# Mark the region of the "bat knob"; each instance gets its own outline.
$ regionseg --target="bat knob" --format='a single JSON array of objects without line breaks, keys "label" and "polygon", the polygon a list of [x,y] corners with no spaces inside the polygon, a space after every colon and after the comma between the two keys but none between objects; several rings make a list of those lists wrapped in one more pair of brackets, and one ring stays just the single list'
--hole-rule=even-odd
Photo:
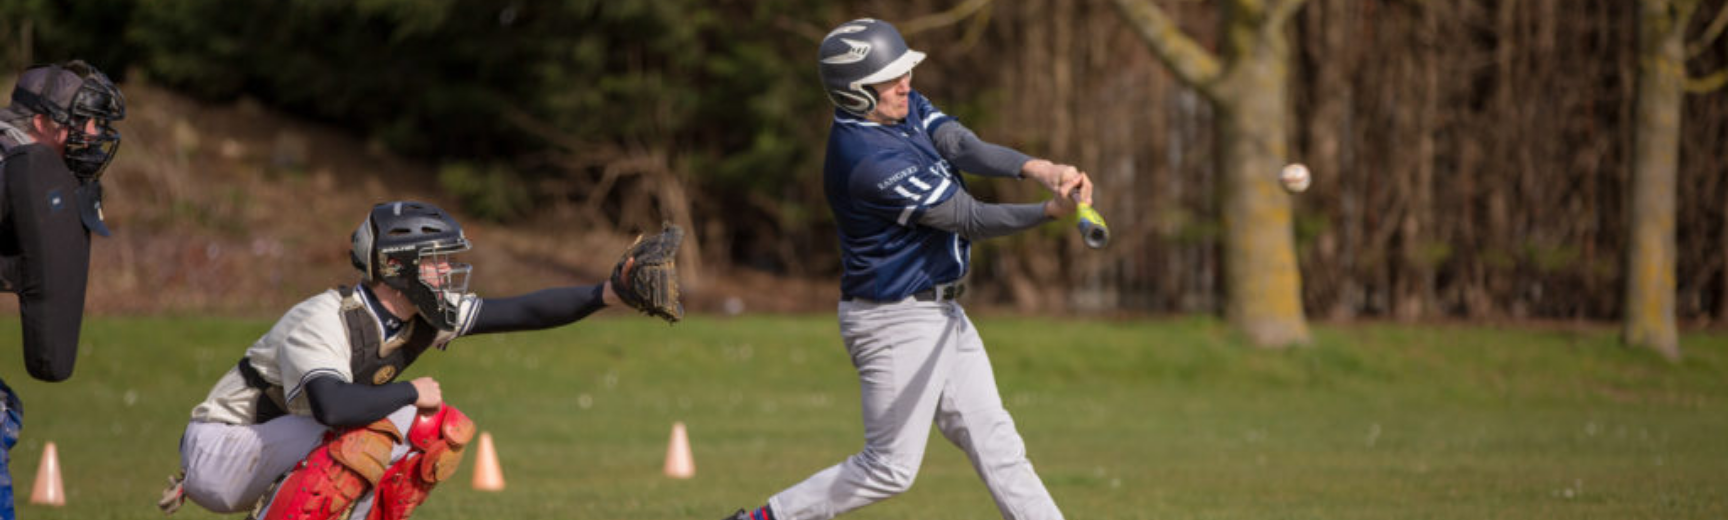
[{"label": "bat knob", "polygon": [[1089,248],[1096,249],[1101,249],[1108,245],[1109,239],[1109,233],[1107,229],[1102,227],[1095,227],[1082,225],[1082,231],[1084,242]]},{"label": "bat knob", "polygon": [[1109,230],[1102,217],[1088,204],[1081,204],[1078,209],[1078,227],[1085,244],[1091,249],[1102,249],[1108,245],[1110,237]]}]

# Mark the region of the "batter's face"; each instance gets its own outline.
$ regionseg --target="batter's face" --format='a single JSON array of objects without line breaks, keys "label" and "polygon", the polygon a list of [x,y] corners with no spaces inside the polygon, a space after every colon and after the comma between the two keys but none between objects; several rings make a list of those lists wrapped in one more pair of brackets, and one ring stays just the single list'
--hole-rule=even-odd
[{"label": "batter's face", "polygon": [[878,102],[876,107],[867,118],[874,122],[887,125],[896,124],[907,116],[909,112],[909,96],[912,91],[911,87],[912,71],[897,78],[870,86],[878,93]]}]

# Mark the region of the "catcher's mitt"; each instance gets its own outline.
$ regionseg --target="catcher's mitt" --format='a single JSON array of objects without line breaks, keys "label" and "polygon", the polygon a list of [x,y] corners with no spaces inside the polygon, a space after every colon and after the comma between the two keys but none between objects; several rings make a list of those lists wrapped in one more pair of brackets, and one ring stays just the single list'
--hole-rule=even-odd
[{"label": "catcher's mitt", "polygon": [[627,305],[644,313],[674,323],[681,319],[683,312],[676,273],[676,256],[683,237],[683,230],[675,225],[667,224],[662,232],[656,235],[638,238],[618,261],[610,278],[612,289],[621,301]]}]

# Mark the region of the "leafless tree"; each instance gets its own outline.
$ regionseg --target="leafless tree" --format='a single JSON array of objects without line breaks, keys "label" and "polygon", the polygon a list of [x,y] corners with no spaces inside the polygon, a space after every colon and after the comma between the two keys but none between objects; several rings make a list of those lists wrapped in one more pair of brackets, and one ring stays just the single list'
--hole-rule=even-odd
[{"label": "leafless tree", "polygon": [[1302,304],[1300,272],[1296,263],[1290,197],[1280,190],[1275,174],[1288,162],[1289,76],[1290,55],[1285,26],[1305,0],[1222,0],[1219,4],[1219,52],[1211,52],[1180,30],[1163,10],[1149,0],[1114,0],[1122,16],[1178,78],[1206,96],[1219,116],[1216,122],[1217,169],[1222,178],[1222,211],[1227,319],[1259,346],[1281,347],[1310,341]]}]

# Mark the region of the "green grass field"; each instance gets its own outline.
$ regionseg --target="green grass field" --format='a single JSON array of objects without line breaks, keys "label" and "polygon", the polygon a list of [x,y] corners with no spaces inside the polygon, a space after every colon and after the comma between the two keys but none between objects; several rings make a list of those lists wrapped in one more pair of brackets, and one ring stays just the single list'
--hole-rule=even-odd
[{"label": "green grass field", "polygon": [[[1613,331],[1505,330],[1473,327],[1368,325],[1316,328],[1317,345],[1287,352],[1245,349],[1215,320],[1191,319],[1127,322],[980,318],[1002,392],[1039,471],[1068,518],[1665,518],[1728,517],[1728,334],[1687,335],[1685,362],[1675,365],[1617,346]],[[757,506],[769,495],[855,452],[862,445],[855,379],[830,316],[693,319],[674,327],[616,312],[555,331],[466,338],[448,352],[429,354],[407,374],[439,377],[446,396],[494,436],[509,488],[497,494],[470,490],[472,460],[415,515],[424,519],[716,519],[736,508]],[[23,519],[160,518],[152,503],[177,461],[176,444],[189,410],[270,322],[254,319],[98,318],[86,321],[82,359],[72,381],[51,385],[27,379],[19,365],[17,320],[0,321],[2,374],[27,399],[25,438],[13,452],[18,501],[27,501],[45,441],[57,443],[69,498],[66,507],[20,506]],[[849,518],[997,518],[993,503],[959,451],[937,435],[913,490]],[[673,421],[689,427],[698,473],[690,480],[670,480],[659,474]],[[176,519],[216,518],[189,503]]]}]

